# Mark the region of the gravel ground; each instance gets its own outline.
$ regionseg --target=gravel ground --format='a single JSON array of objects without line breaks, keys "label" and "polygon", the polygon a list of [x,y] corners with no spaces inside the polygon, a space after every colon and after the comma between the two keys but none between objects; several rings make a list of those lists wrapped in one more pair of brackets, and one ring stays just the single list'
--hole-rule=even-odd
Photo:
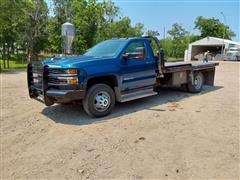
[{"label": "gravel ground", "polygon": [[160,95],[117,105],[113,113],[105,118],[94,119],[87,116],[79,105],[56,105],[48,107],[28,97],[26,78],[26,72],[15,72],[1,74],[1,139],[1,165],[0,172],[2,179],[137,179],[176,179],[200,179],[204,178],[223,179],[238,179],[240,175],[239,168],[239,108],[240,62],[221,62],[217,68],[214,87],[204,87],[203,93],[193,94],[171,89],[163,89]]}]

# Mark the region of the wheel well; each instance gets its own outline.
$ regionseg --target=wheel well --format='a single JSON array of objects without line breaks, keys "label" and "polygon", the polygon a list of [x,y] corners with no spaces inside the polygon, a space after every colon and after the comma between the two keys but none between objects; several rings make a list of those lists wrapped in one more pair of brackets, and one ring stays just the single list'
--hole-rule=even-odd
[{"label": "wheel well", "polygon": [[114,87],[118,86],[117,78],[113,75],[109,75],[111,76],[103,76],[90,78],[87,83],[87,89],[92,86],[92,85],[101,83],[106,84],[113,88],[114,90]]}]

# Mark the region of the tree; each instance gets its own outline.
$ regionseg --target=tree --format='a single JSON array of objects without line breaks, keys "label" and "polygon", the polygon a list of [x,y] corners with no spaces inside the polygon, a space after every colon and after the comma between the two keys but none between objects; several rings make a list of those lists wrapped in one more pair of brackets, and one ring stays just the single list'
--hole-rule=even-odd
[{"label": "tree", "polygon": [[109,30],[108,30],[110,35],[109,38],[114,38],[112,37],[118,38],[131,37],[135,37],[143,35],[143,28],[144,28],[143,24],[139,23],[138,23],[133,27],[131,26],[131,22],[130,18],[126,17],[123,18],[117,21],[112,23],[110,26]]},{"label": "tree", "polygon": [[200,16],[196,18],[195,23],[195,28],[199,30],[201,34],[200,36],[203,38],[209,36],[221,38],[230,39],[235,36],[235,34],[234,32],[230,30],[229,26],[226,25],[220,22],[220,20],[215,18],[205,18],[201,16]]},{"label": "tree", "polygon": [[[53,52],[60,53],[62,48],[61,25],[68,20],[73,23],[75,27],[74,52],[80,54],[84,52],[95,44],[99,42],[107,39],[125,37],[136,37],[144,35],[144,26],[142,23],[138,23],[134,26],[131,25],[131,21],[129,17],[125,17],[121,18],[119,15],[120,11],[119,7],[115,5],[115,3],[110,0],[105,0],[101,2],[94,0],[53,0],[54,8],[54,16],[48,18],[47,30],[48,32],[48,49]],[[148,31],[152,33],[157,33],[154,31]]]},{"label": "tree", "polygon": [[116,19],[114,18],[118,17],[120,10],[120,8],[114,4],[115,3],[109,0],[104,0],[101,4],[104,16],[105,22],[110,23],[111,23]]},{"label": "tree", "polygon": [[131,25],[131,21],[129,17],[119,17],[120,9],[114,3],[114,2],[107,0],[102,3],[102,7],[103,13],[104,15],[96,35],[96,42],[102,41],[108,39],[114,38],[133,37],[140,36],[144,34],[144,26],[142,23],[138,23],[134,26]]},{"label": "tree", "polygon": [[27,18],[26,11],[32,7],[32,5],[31,1],[27,0],[18,0],[12,1],[0,0],[0,8],[5,10],[0,11],[0,46],[3,47],[2,54],[3,60],[3,68],[6,68],[6,64],[5,60],[7,59],[7,63],[9,68],[9,61],[11,53],[14,52],[14,44],[16,41],[20,41],[22,39],[22,35],[18,32],[23,32],[25,29],[25,25],[27,21]]},{"label": "tree", "polygon": [[171,38],[167,37],[169,38],[162,39],[160,40],[160,44],[161,48],[165,51],[164,52],[165,57],[173,57],[172,52],[173,43]]},{"label": "tree", "polygon": [[75,25],[76,29],[75,48],[78,53],[82,53],[91,47],[98,42],[106,39],[126,37],[132,37],[139,36],[143,35],[143,24],[139,23],[132,27],[130,18],[126,17],[118,19],[119,8],[111,1],[104,1],[100,3],[95,0],[90,0],[86,2],[84,1],[79,1],[73,2],[72,6],[74,14],[73,21],[74,26]]},{"label": "tree", "polygon": [[66,22],[71,20],[74,16],[75,15],[73,11],[72,4],[74,0],[53,0],[53,2],[54,8],[53,6],[54,15],[48,17],[47,26],[48,39],[47,48],[50,52],[58,53],[62,53],[62,44],[61,29],[61,25]]},{"label": "tree", "polygon": [[[124,36],[127,37],[139,37],[143,35],[144,33],[144,24],[140,23],[138,23],[133,27],[130,28],[133,30],[133,33],[128,36]],[[131,24],[131,19],[130,22]]]},{"label": "tree", "polygon": [[[57,53],[61,53],[62,48],[61,25],[67,21],[68,21],[74,24],[75,28],[74,51],[77,53],[83,53],[87,49],[94,45],[96,41],[96,35],[100,26],[103,22],[104,18],[104,12],[103,7],[105,7],[110,11],[112,11],[105,1],[104,6],[100,3],[95,0],[88,0],[90,1],[82,0],[54,0],[54,16],[49,18],[49,22],[47,27],[49,34],[48,38],[49,46],[49,50]],[[112,13],[107,13],[110,14]]]},{"label": "tree", "polygon": [[176,58],[179,58],[184,56],[184,52],[187,47],[187,45],[186,41],[185,36],[189,35],[189,32],[184,29],[180,24],[174,23],[176,24],[173,24],[171,29],[168,32],[168,33],[172,38],[172,50],[171,55]]},{"label": "tree", "polygon": [[[48,10],[47,5],[44,0],[18,0],[10,1],[0,0],[0,6],[5,10],[0,12],[0,20],[1,24],[0,29],[0,42],[3,48],[3,59],[10,59],[11,54],[14,54],[14,50],[16,45],[20,45],[23,49],[27,49],[28,56],[29,62],[32,58],[32,55],[36,55],[40,50],[44,49],[44,41],[46,38],[46,27],[45,29]],[[4,69],[5,67],[5,60],[4,62]]]},{"label": "tree", "polygon": [[185,30],[180,24],[176,23],[172,25],[172,29],[168,31],[168,33],[173,39],[177,39],[182,37],[186,35],[187,33],[188,35],[188,31]]},{"label": "tree", "polygon": [[158,31],[148,30],[146,33],[147,36],[154,36],[152,37],[159,36],[160,35]]},{"label": "tree", "polygon": [[44,49],[45,46],[43,45],[46,43],[47,37],[46,28],[47,18],[48,8],[46,2],[43,0],[32,0],[33,5],[32,9],[27,12],[28,17],[29,19],[27,24],[26,25],[25,42],[26,40],[27,47],[28,61],[30,62],[33,58],[33,57],[37,59],[37,54],[38,54],[40,50]]},{"label": "tree", "polygon": [[75,26],[76,33],[75,42],[75,51],[79,53],[82,53],[95,44],[95,40],[98,29],[100,25],[103,20],[103,12],[101,8],[102,8],[100,3],[99,3],[95,0],[91,0],[87,1],[73,1],[72,6],[74,14],[72,21]]}]

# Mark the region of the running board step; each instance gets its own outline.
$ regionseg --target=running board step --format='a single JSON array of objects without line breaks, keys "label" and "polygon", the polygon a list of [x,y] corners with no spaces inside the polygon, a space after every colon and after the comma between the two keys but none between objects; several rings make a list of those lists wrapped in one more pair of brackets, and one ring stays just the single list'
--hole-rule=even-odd
[{"label": "running board step", "polygon": [[142,98],[150,96],[157,95],[157,92],[154,92],[152,88],[150,89],[149,89],[138,91],[133,93],[129,93],[121,96],[120,102],[125,102],[133,100]]}]

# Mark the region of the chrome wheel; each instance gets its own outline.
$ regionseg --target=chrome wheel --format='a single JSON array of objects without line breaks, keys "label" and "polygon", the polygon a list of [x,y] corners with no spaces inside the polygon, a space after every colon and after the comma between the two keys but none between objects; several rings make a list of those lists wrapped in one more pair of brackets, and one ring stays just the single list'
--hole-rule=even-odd
[{"label": "chrome wheel", "polygon": [[109,93],[105,91],[101,91],[97,93],[94,98],[94,109],[100,112],[103,112],[107,110],[111,103],[111,99]]}]

